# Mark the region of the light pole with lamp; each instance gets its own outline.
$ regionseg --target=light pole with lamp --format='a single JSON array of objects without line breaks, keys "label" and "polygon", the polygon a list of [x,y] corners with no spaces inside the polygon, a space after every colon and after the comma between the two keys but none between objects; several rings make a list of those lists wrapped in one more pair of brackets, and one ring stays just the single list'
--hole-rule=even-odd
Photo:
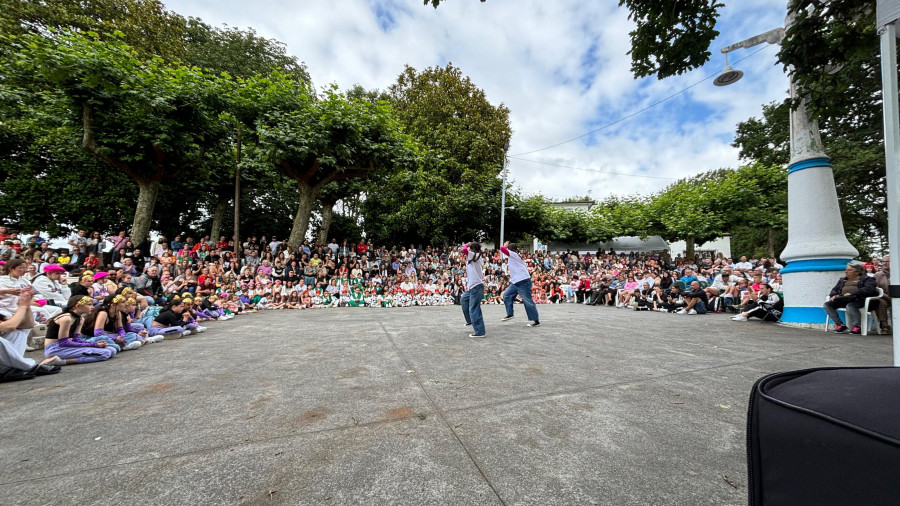
[{"label": "light pole with lamp", "polygon": [[[790,145],[791,157],[788,169],[788,242],[780,257],[789,264],[781,271],[784,278],[785,306],[781,322],[802,326],[822,325],[826,317],[822,304],[834,283],[849,261],[859,253],[846,239],[840,213],[832,166],[824,151],[816,120],[809,117],[806,98],[791,78],[790,87],[791,98],[800,98],[798,107],[790,113]],[[713,83],[719,87],[739,81],[743,74],[727,65],[727,53],[736,49],[752,47],[761,43],[780,44],[787,28],[791,26],[795,15],[789,12],[785,22],[786,28],[777,28],[721,49],[726,55],[726,69]]]},{"label": "light pole with lamp", "polygon": [[508,152],[510,144],[507,139],[504,150],[504,155],[502,173],[501,207],[500,239],[500,245],[504,244],[505,210],[506,209],[505,202],[506,187],[507,175],[507,160],[506,153]]}]

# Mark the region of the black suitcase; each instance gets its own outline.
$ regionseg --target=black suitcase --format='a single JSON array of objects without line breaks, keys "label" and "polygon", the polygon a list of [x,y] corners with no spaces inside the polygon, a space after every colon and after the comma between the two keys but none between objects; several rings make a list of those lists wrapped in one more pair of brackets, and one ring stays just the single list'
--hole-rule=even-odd
[{"label": "black suitcase", "polygon": [[772,374],[757,381],[752,390],[748,409],[747,436],[748,491],[750,505],[900,505],[900,367],[866,367],[861,368],[822,368]]}]

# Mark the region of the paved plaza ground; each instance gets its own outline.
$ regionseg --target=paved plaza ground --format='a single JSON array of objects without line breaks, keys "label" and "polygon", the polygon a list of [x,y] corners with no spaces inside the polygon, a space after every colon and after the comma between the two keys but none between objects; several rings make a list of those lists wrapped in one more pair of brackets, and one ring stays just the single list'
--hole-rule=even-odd
[{"label": "paved plaza ground", "polygon": [[146,346],[103,363],[65,367],[60,374],[0,386],[0,505],[73,504],[172,504],[632,505],[746,504],[745,425],[748,394],[755,379],[772,372],[821,366],[891,365],[891,336],[849,336],[755,322],[738,323],[723,315],[687,316],[562,304],[540,307],[542,326],[528,329],[522,305],[511,323],[500,323],[503,306],[486,306],[487,339],[469,338],[459,307],[270,311],[210,324],[207,333]]}]

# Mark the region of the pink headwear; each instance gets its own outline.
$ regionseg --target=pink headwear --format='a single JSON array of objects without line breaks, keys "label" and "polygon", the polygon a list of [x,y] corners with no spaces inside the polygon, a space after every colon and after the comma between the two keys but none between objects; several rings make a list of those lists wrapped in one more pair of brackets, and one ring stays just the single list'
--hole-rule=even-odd
[{"label": "pink headwear", "polygon": [[54,264],[49,264],[44,266],[43,271],[46,273],[63,273],[67,271],[62,267],[62,266]]},{"label": "pink headwear", "polygon": [[96,281],[103,278],[108,276],[108,272],[104,272],[100,271],[102,272],[98,272],[93,276],[93,280]]}]

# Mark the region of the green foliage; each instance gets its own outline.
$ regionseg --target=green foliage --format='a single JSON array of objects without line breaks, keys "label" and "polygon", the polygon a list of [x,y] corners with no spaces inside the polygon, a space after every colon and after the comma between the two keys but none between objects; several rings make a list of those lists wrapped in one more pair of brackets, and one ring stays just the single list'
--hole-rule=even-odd
[{"label": "green foliage", "polygon": [[184,37],[187,23],[183,17],[166,9],[161,1],[151,0],[0,0],[0,33],[21,35],[25,33],[45,34],[52,30],[57,32],[72,31],[85,33],[94,32],[104,40],[120,40],[126,43],[144,58],[156,56],[172,61],[181,59],[188,53]]},{"label": "green foliage", "polygon": [[[885,167],[880,100],[875,99],[861,100],[854,104],[852,112],[845,116],[823,116],[819,118],[825,151],[830,156],[834,169],[835,183],[841,207],[842,220],[849,239],[861,251],[871,250],[871,241],[884,244],[887,232]],[[734,146],[741,149],[741,157],[749,161],[755,161],[764,166],[777,164],[786,167],[790,157],[789,148],[788,101],[781,104],[770,104],[763,107],[763,119],[752,118],[738,125]]]},{"label": "green foliage", "polygon": [[630,10],[629,19],[635,22],[637,26],[630,34],[631,40],[632,71],[635,76],[642,77],[655,75],[660,79],[680,74],[699,67],[706,63],[710,58],[709,45],[719,34],[715,27],[719,9],[725,5],[712,0],[619,0],[619,6],[625,5]]},{"label": "green foliage", "polygon": [[289,178],[295,180],[300,192],[300,201],[289,243],[296,248],[306,235],[313,206],[320,193],[330,182],[343,179],[366,177],[377,170],[392,170],[399,167],[410,167],[416,164],[415,147],[409,138],[402,133],[389,104],[382,102],[375,103],[365,100],[349,100],[332,86],[324,91],[324,96],[316,100],[301,92],[288,97],[280,95],[282,100],[263,115],[257,123],[257,133],[268,160],[283,171]]},{"label": "green foliage", "polygon": [[[744,227],[739,226],[733,229],[730,242],[732,257],[737,258],[744,256],[751,258],[756,258],[769,257],[769,253],[767,245],[768,241],[768,230],[760,228]],[[778,230],[772,232],[773,246],[773,251],[777,254],[785,249],[787,242],[787,230]]]},{"label": "green foliage", "polygon": [[208,152],[220,144],[227,131],[219,117],[226,99],[220,92],[220,80],[193,69],[166,66],[160,59],[142,60],[137,52],[122,41],[101,38],[96,34],[65,33],[48,36],[29,34],[2,38],[8,49],[0,63],[6,79],[3,87],[14,96],[21,128],[49,138],[61,133],[81,139],[83,147],[110,166],[121,171],[138,183],[140,190],[132,234],[142,236],[148,232],[159,185],[162,181],[180,176],[186,171],[194,178],[202,177],[203,163]]},{"label": "green foliage", "polygon": [[402,128],[423,147],[418,154],[416,170],[388,175],[378,181],[377,198],[368,197],[363,206],[367,234],[387,242],[418,242],[455,243],[487,236],[496,237],[499,232],[499,213],[502,183],[499,178],[506,146],[511,134],[508,108],[492,105],[481,90],[457,68],[449,64],[443,68],[429,68],[419,72],[408,66],[388,92],[393,109]]},{"label": "green foliage", "polygon": [[225,73],[233,77],[249,78],[259,75],[266,76],[273,72],[284,74],[298,81],[309,82],[310,78],[306,66],[295,57],[288,54],[285,44],[279,41],[258,36],[253,29],[242,30],[234,27],[215,28],[195,18],[190,18],[184,30],[185,46],[184,62],[204,69],[215,75]]},{"label": "green foliage", "polygon": [[778,56],[780,61],[809,100],[809,109],[817,116],[845,117],[849,119],[857,108],[856,102],[878,100],[880,85],[880,47],[875,25],[875,3],[871,0],[843,0],[839,2],[821,2],[817,0],[791,0],[790,9],[797,14],[793,23],[787,31]]},{"label": "green foliage", "polygon": [[511,136],[509,120],[509,111],[504,105],[494,106],[489,102],[484,92],[480,89],[456,67],[449,62],[446,67],[430,67],[420,73],[408,65],[389,90],[390,101],[404,130],[425,145],[441,161],[436,166],[444,178],[453,183],[467,183],[498,176],[502,168],[505,148]]},{"label": "green foliage", "polygon": [[755,162],[765,165],[780,165],[787,166],[790,158],[790,125],[789,121],[790,109],[790,103],[786,100],[780,103],[773,102],[763,106],[763,118],[759,119],[754,117],[738,124],[734,141],[731,146],[741,149],[739,155],[741,159]]},{"label": "green foliage", "polygon": [[651,198],[644,196],[632,195],[630,196],[609,196],[592,209],[591,212],[598,226],[602,226],[605,232],[599,240],[604,242],[618,236],[637,236],[645,239],[654,229],[654,218],[651,212]]}]

